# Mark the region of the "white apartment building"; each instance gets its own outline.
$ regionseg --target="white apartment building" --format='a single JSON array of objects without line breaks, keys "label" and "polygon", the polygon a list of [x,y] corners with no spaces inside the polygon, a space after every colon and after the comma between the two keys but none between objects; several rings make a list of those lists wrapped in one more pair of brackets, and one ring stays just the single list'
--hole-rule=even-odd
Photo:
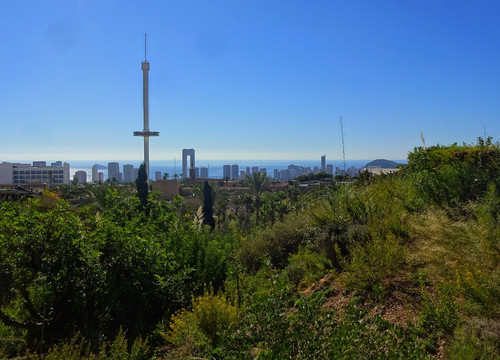
[{"label": "white apartment building", "polygon": [[0,163],[0,184],[26,184],[43,183],[51,185],[60,184],[70,184],[70,165],[66,162],[60,166],[46,166],[46,163],[41,161],[37,161],[32,164],[13,163],[5,162]]}]

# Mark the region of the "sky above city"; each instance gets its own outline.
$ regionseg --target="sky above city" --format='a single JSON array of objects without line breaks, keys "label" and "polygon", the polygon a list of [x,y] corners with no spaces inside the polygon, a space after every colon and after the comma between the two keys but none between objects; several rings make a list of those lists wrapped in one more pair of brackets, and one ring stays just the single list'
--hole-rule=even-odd
[{"label": "sky above city", "polygon": [[427,145],[475,142],[478,136],[492,136],[495,142],[500,140],[500,1],[422,1],[250,0],[172,1],[74,0],[48,1],[0,0],[0,161],[67,160],[140,160],[143,156],[143,139],[131,134],[143,129],[141,63],[144,59],[144,34],[147,33],[147,58],[150,62],[150,130],[161,132],[159,138],[150,138],[150,159],[155,160],[180,160],[182,148],[195,148],[197,159],[317,159],[325,153],[328,159],[342,159],[341,117],[344,131],[346,159],[406,159],[408,152],[423,144],[421,133]]}]

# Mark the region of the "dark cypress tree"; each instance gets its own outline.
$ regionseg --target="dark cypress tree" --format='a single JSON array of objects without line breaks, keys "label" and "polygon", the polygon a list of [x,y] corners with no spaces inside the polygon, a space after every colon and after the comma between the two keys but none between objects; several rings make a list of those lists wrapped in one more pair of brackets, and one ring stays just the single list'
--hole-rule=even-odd
[{"label": "dark cypress tree", "polygon": [[149,191],[148,186],[146,169],[145,164],[141,164],[138,173],[138,177],[136,180],[137,195],[140,199],[141,209],[144,210],[146,209],[148,195]]},{"label": "dark cypress tree", "polygon": [[215,225],[215,221],[213,217],[213,208],[212,189],[208,182],[209,181],[205,181],[204,186],[204,193],[203,216],[203,224],[208,225],[210,226],[212,230],[214,229]]}]

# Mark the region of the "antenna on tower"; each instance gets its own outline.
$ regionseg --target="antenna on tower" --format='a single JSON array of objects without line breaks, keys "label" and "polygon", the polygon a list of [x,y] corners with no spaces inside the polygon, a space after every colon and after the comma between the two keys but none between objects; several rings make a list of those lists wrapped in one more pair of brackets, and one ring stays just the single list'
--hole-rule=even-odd
[{"label": "antenna on tower", "polygon": [[147,59],[146,52],[147,38],[147,33],[145,33],[145,62]]},{"label": "antenna on tower", "polygon": [[344,136],[343,125],[342,118],[340,115],[341,136],[342,138],[342,142],[343,160],[343,165],[344,175],[345,173],[346,168],[345,161],[345,151],[344,140]]}]

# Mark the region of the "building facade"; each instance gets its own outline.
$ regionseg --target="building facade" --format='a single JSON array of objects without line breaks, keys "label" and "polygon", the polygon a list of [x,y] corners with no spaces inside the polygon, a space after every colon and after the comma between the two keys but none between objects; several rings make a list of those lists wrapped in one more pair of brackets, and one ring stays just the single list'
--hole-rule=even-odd
[{"label": "building facade", "polygon": [[233,180],[237,180],[239,176],[239,166],[236,164],[232,165],[231,166],[231,179]]},{"label": "building facade", "polygon": [[80,184],[86,184],[87,182],[87,175],[86,171],[80,170],[75,172],[74,179],[76,179],[77,183]]},{"label": "building facade", "polygon": [[229,165],[223,165],[223,179],[231,179],[231,166]]},{"label": "building facade", "polygon": [[121,181],[122,175],[120,172],[119,163],[117,162],[109,162],[108,165],[108,178],[110,181],[114,181],[112,180],[119,182]]},{"label": "building facade", "polygon": [[96,164],[92,166],[92,175],[91,179],[92,183],[100,182],[99,181],[99,175],[98,168],[97,164]]},{"label": "building facade", "polygon": [[32,164],[12,163],[4,162],[0,164],[0,184],[26,184],[43,183],[51,185],[62,184],[70,184],[70,165],[66,162],[60,166],[46,166],[46,162],[37,161]]},{"label": "building facade", "polygon": [[135,181],[134,172],[134,168],[132,164],[126,164],[124,165],[123,166],[123,181],[126,183],[131,183]]}]

